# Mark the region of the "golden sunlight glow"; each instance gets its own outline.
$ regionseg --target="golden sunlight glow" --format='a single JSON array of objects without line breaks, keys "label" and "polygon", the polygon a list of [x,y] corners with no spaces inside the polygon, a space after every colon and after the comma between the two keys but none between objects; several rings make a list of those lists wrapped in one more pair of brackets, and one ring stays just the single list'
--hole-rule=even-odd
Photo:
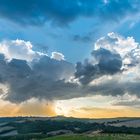
[{"label": "golden sunlight glow", "polygon": [[[52,116],[62,115],[68,117],[87,118],[105,118],[124,117],[140,117],[140,108],[124,107],[116,106],[112,106],[106,97],[96,96],[93,97],[77,98],[74,99],[57,101],[53,102],[39,101],[35,99],[32,99],[26,102],[19,104],[13,104],[7,101],[0,100],[1,104],[0,105],[0,115],[1,117],[8,116]],[[113,100],[114,99],[110,100],[113,101]]]},{"label": "golden sunlight glow", "polygon": [[[57,115],[63,115],[69,117],[86,118],[106,118],[123,117],[140,117],[140,108],[130,107],[113,105],[116,101],[116,97],[113,97],[96,95],[96,96],[80,98],[78,98],[67,100],[56,101],[55,106],[55,111]],[[124,98],[127,98],[127,100],[129,99],[128,96],[125,95]],[[119,97],[118,98],[119,100]]]},{"label": "golden sunlight glow", "polygon": [[82,108],[75,110],[71,110],[68,115],[69,116],[71,116],[79,118],[107,118],[122,117],[140,117],[140,109],[125,108],[123,109],[116,109],[100,108]]},{"label": "golden sunlight glow", "polygon": [[43,101],[41,103],[35,100],[31,100],[31,101],[20,104],[19,105],[10,103],[10,102],[0,100],[1,104],[0,105],[0,116],[2,117],[7,116],[11,117],[12,116],[56,116],[57,114],[55,112],[53,103],[47,102],[47,103]]}]

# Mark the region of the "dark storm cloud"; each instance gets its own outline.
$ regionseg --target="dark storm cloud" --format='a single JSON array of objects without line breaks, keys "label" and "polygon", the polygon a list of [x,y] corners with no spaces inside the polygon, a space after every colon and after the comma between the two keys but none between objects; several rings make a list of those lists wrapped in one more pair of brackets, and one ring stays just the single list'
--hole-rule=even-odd
[{"label": "dark storm cloud", "polygon": [[94,57],[97,62],[98,60],[98,65],[100,69],[101,72],[104,73],[108,73],[113,74],[119,71],[120,71],[120,69],[122,65],[122,60],[120,55],[116,53],[111,52],[108,50],[101,48],[97,50],[95,50],[92,52],[92,56]]},{"label": "dark storm cloud", "polygon": [[110,0],[106,3],[102,0],[1,0],[0,3],[0,17],[2,18],[6,18],[23,25],[39,25],[43,24],[47,21],[51,21],[56,24],[60,25],[64,25],[72,21],[78,17],[98,17],[104,20],[104,21],[111,20],[116,21],[129,14],[132,14],[139,11],[140,2],[137,0]]},{"label": "dark storm cloud", "polygon": [[[76,67],[72,64],[66,61],[64,55],[58,52],[52,52],[52,56],[50,57],[46,54],[37,52],[32,50],[32,43],[21,40],[11,41],[15,43],[2,42],[0,45],[4,49],[0,49],[1,52],[0,57],[0,93],[4,99],[12,102],[19,103],[33,98],[51,100],[60,99],[69,99],[77,97],[84,97],[90,95],[95,95],[97,94],[102,95],[123,96],[124,94],[135,95],[140,99],[140,81],[139,72],[140,64],[139,53],[140,51],[138,42],[137,45],[131,37],[126,39],[119,36],[120,43],[116,42],[116,39],[106,40],[106,38],[102,38],[103,43],[99,42],[100,40],[95,43],[94,49],[91,54],[91,57],[83,62],[78,62]],[[125,72],[122,68],[127,64],[125,60],[127,55],[127,61],[132,59],[136,61],[135,65],[126,67]],[[24,54],[18,52],[23,52],[25,49]],[[110,48],[111,45],[115,48]],[[115,36],[114,32],[112,35]],[[122,51],[123,53],[125,56],[122,55]],[[7,89],[4,88],[7,87]]]},{"label": "dark storm cloud", "polygon": [[79,81],[83,84],[87,84],[93,80],[101,76],[106,75],[111,75],[116,73],[119,72],[122,66],[122,62],[121,58],[119,54],[113,53],[108,50],[101,48],[97,50],[95,50],[92,52],[92,56],[95,61],[95,64],[92,64],[92,62],[88,62],[88,60],[85,60],[84,64],[80,63],[82,62],[77,63],[76,68],[76,72],[75,74],[76,78],[79,78]]},{"label": "dark storm cloud", "polygon": [[[131,95],[137,95],[138,99],[140,96],[140,84],[139,79],[135,79],[135,81],[127,80],[125,76],[126,81],[120,81],[121,76],[121,72],[119,77],[114,74],[120,71],[121,62],[120,58],[118,54],[112,54],[106,50],[99,50],[93,52],[97,55],[93,55],[99,59],[99,63],[95,65],[90,64],[86,62],[84,65],[80,63],[77,66],[77,75],[76,75],[79,80],[83,85],[80,85],[76,82],[69,81],[69,77],[73,76],[75,70],[72,64],[64,60],[59,61],[51,58],[47,56],[42,56],[40,59],[34,60],[29,64],[26,60],[13,59],[7,63],[3,55],[0,55],[0,83],[3,84],[8,85],[8,89],[5,93],[1,88],[0,93],[4,95],[3,98],[5,100],[16,103],[20,103],[28,100],[32,98],[51,100],[60,99],[58,100],[65,99],[69,99],[77,97],[83,97],[89,95],[94,95],[98,94],[103,95],[113,95],[111,96],[123,95],[127,93]],[[115,76],[110,79],[104,78],[102,80],[102,76],[110,75]],[[90,81],[97,83],[92,85],[88,84]],[[104,60],[103,59],[107,53],[109,57]],[[103,65],[100,66],[100,60],[102,60]],[[110,69],[108,63],[110,62],[112,67]]]},{"label": "dark storm cloud", "polygon": [[62,99],[71,98],[71,96],[76,96],[75,92],[76,92],[77,88],[77,84],[69,83],[71,82],[65,81],[72,75],[74,71],[74,68],[72,64],[65,61],[60,61],[52,59],[47,56],[43,56],[40,60],[36,60],[34,61],[30,64],[31,66],[24,60],[13,59],[9,62],[5,61],[4,58],[0,60],[0,82],[9,86],[8,92],[4,95],[4,99],[9,101],[18,103],[21,102],[25,101],[34,97],[40,99],[44,99],[42,98],[49,100],[58,99]]}]

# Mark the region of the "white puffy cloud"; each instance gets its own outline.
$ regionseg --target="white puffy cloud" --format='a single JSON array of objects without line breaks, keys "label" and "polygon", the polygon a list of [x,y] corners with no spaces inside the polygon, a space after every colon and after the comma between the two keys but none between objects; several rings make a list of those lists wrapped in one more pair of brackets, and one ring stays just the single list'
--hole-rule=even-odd
[{"label": "white puffy cloud", "polygon": [[113,33],[108,33],[108,35],[99,39],[95,44],[94,49],[96,50],[100,48],[103,48],[108,50],[112,52],[120,54],[121,58],[122,58],[123,66],[126,65],[135,65],[135,64],[140,62],[140,47],[139,43],[137,43],[133,37],[129,37],[125,38],[125,37],[119,35],[112,32]]},{"label": "white puffy cloud", "polygon": [[140,47],[139,43],[137,43],[133,37],[128,37],[126,38],[117,34],[112,32],[113,33],[108,33],[107,36],[103,37],[102,37],[95,42],[93,51],[92,52],[92,56],[91,58],[86,60],[82,63],[83,62],[78,62],[76,66],[76,71],[75,75],[79,80],[82,84],[87,84],[91,82],[91,81],[99,78],[103,76],[104,75],[113,75],[117,73],[122,73],[122,71],[131,69],[130,68],[130,67],[134,67],[138,65],[140,62]]},{"label": "white puffy cloud", "polygon": [[[8,90],[1,90],[1,93],[4,93],[4,99],[13,102],[22,102],[32,98],[44,99],[49,100],[64,99],[68,99],[76,97],[82,97],[84,96],[100,94],[100,95],[123,96],[124,94],[128,94],[140,98],[140,79],[139,72],[140,74],[139,53],[139,44],[131,37],[125,38],[121,36],[114,33],[110,33],[105,37],[100,38],[95,44],[94,48],[92,52],[92,57],[84,61],[84,63],[81,62],[77,63],[76,67],[72,64],[66,61],[63,54],[57,52],[53,52],[51,57],[32,50],[32,43],[21,40],[9,41],[1,42],[0,55],[0,84],[5,84]],[[9,59],[9,61],[5,61],[5,57]],[[30,60],[30,65],[28,63]],[[96,63],[93,62],[96,61]]]},{"label": "white puffy cloud", "polygon": [[6,58],[10,60],[14,58],[16,59],[27,60],[27,61],[31,61],[35,58],[38,58],[41,54],[41,53],[33,51],[32,48],[33,47],[30,41],[26,41],[17,39],[18,40],[6,40],[1,42],[0,45],[0,53],[4,54]]},{"label": "white puffy cloud", "polygon": [[65,60],[65,59],[63,54],[58,52],[52,52],[52,54],[51,58],[58,60],[58,61]]},{"label": "white puffy cloud", "polygon": [[75,75],[78,80],[84,85],[85,89],[85,91],[88,95],[95,94],[107,95],[118,96],[118,95],[123,96],[124,94],[135,95],[139,98],[140,98],[140,75],[139,77],[140,69],[140,60],[139,56],[140,52],[140,45],[132,38],[134,37],[128,37],[126,38],[114,33],[109,33],[108,35],[99,39],[95,44],[94,48],[92,52],[92,57],[84,62],[84,63],[79,62],[76,67],[76,71]]}]

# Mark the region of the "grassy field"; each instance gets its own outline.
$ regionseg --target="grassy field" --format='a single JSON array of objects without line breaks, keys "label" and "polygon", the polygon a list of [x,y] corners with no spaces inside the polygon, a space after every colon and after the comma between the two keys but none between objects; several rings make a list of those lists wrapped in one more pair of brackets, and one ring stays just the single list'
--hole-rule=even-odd
[{"label": "grassy field", "polygon": [[91,136],[85,135],[74,135],[64,136],[60,136],[52,137],[44,139],[42,140],[140,140],[140,135],[133,135],[119,134],[105,134],[107,135],[102,134],[102,135]]}]

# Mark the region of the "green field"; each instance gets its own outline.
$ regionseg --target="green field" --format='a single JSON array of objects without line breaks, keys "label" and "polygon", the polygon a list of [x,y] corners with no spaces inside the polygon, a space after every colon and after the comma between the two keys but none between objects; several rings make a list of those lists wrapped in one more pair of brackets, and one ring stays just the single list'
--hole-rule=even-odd
[{"label": "green field", "polygon": [[133,135],[119,134],[108,134],[104,135],[98,135],[94,136],[82,135],[74,135],[64,136],[60,136],[52,137],[44,139],[42,140],[140,140],[140,135]]},{"label": "green field", "polygon": [[99,134],[93,135],[81,134],[77,135],[79,134],[66,135],[62,135],[50,137],[48,137],[45,135],[40,134],[40,135],[31,134],[29,135],[20,135],[8,137],[0,137],[0,140],[140,140],[140,135],[136,135],[122,134]]}]

